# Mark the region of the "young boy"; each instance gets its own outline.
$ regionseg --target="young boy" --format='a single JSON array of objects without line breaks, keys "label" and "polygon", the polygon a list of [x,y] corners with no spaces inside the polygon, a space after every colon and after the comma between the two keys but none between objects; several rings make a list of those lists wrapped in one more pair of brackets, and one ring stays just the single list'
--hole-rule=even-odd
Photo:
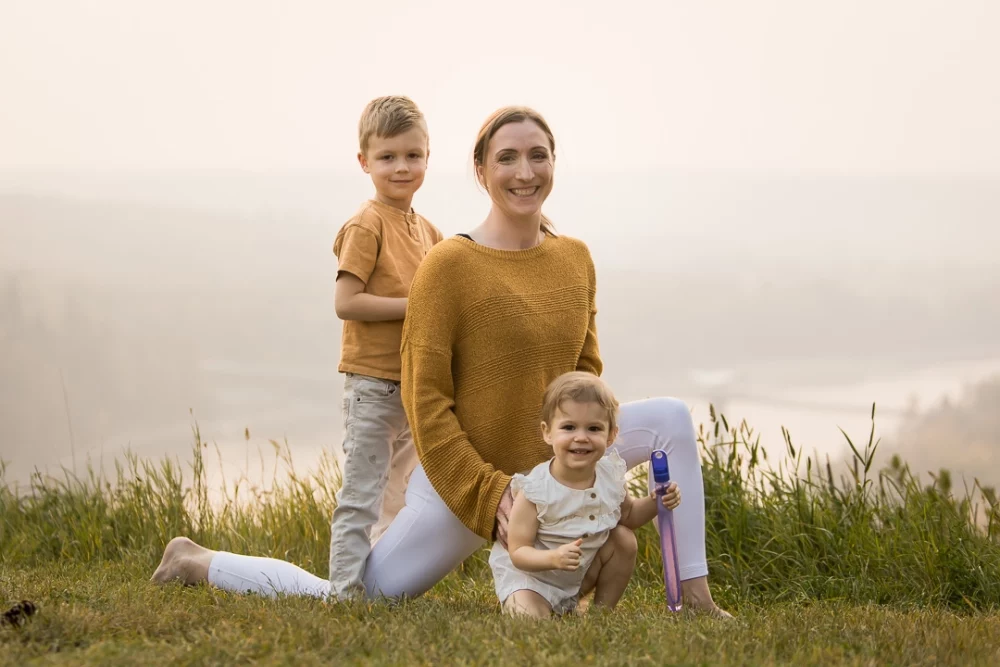
[{"label": "young boy", "polygon": [[[411,100],[400,95],[374,99],[366,106],[359,123],[359,165],[371,176],[376,192],[339,231],[333,249],[339,261],[334,302],[337,314],[344,322],[339,372],[346,373],[344,395],[344,452],[343,483],[333,517],[330,556],[331,595],[339,598],[364,594],[363,577],[366,559],[371,549],[373,525],[383,529],[402,506],[406,482],[418,460],[400,397],[401,335],[410,285],[418,265],[431,247],[442,239],[441,232],[411,208],[412,198],[423,182],[429,155],[428,131],[423,115]],[[386,493],[391,471],[393,486]]]}]

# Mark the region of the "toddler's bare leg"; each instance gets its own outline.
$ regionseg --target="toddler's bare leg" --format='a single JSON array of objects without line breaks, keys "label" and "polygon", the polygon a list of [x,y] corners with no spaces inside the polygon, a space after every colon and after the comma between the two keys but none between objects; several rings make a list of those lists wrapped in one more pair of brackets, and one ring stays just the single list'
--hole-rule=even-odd
[{"label": "toddler's bare leg", "polygon": [[550,618],[552,610],[548,602],[537,592],[530,590],[518,590],[507,597],[503,604],[503,609],[505,613],[513,617],[527,617],[544,620]]},{"label": "toddler's bare leg", "polygon": [[599,549],[593,562],[585,575],[579,594],[581,598],[594,590],[594,604],[614,608],[621,598],[634,571],[638,549],[636,537],[630,529],[619,525],[611,531],[605,544]]}]

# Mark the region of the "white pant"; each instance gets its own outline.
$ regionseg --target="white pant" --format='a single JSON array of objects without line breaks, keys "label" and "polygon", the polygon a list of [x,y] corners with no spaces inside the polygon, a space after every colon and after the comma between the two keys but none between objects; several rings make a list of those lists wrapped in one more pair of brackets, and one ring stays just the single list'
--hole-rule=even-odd
[{"label": "white pant", "polygon": [[[363,582],[369,597],[412,597],[424,593],[484,544],[484,540],[464,526],[451,512],[430,484],[422,467],[418,466],[412,474],[406,494],[406,504],[368,556]],[[613,446],[631,468],[647,461],[653,449],[665,449],[669,458],[672,478],[682,490],[684,500],[674,512],[678,557],[682,581],[708,574],[705,546],[704,499],[700,460],[693,425],[687,406],[675,399],[653,398],[621,405],[618,438]],[[211,562],[207,578],[212,585],[229,591],[255,593],[271,596],[279,594],[325,597],[331,593],[329,580],[318,577],[292,564],[275,559],[245,556],[219,551]]]}]

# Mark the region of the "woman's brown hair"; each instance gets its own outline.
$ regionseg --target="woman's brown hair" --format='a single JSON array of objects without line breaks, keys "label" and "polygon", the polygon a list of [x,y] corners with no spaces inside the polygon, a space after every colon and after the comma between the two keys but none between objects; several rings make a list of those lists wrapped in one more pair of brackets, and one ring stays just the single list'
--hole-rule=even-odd
[{"label": "woman's brown hair", "polygon": [[[485,170],[487,158],[487,152],[491,139],[501,127],[512,123],[531,122],[537,125],[544,133],[548,140],[552,158],[555,159],[555,143],[554,136],[548,124],[540,113],[528,107],[522,106],[508,106],[497,110],[488,117],[480,129],[473,150],[473,164],[477,180],[482,187],[488,191],[488,187],[485,179]],[[554,229],[552,223],[543,216],[541,226],[543,232],[550,235],[554,235]]]}]

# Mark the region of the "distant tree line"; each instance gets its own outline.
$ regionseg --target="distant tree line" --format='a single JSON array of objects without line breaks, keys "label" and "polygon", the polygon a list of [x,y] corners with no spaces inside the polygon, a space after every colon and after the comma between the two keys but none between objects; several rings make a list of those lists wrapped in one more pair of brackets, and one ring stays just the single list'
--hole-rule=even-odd
[{"label": "distant tree line", "polygon": [[966,387],[961,396],[954,400],[945,398],[933,405],[922,409],[914,407],[903,421],[897,433],[887,440],[883,456],[897,452],[914,472],[927,473],[946,469],[965,478],[970,485],[975,478],[984,484],[1000,486],[1000,374]]}]

